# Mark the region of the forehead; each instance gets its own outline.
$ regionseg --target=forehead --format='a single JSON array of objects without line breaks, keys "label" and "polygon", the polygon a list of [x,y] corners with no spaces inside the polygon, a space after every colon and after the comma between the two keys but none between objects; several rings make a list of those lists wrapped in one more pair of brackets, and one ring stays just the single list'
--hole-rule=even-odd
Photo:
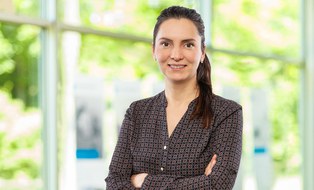
[{"label": "forehead", "polygon": [[201,38],[197,29],[197,28],[193,22],[188,19],[182,18],[178,19],[172,18],[174,19],[169,19],[165,21],[160,25],[159,30],[156,37],[157,39],[161,38],[176,39],[189,39],[191,38],[196,40],[200,40]]}]

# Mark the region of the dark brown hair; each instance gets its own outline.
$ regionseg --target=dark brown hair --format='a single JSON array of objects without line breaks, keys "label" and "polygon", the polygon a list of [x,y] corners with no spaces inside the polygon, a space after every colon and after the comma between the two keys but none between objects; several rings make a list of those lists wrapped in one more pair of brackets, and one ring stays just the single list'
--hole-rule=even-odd
[{"label": "dark brown hair", "polygon": [[[211,68],[209,60],[205,53],[205,58],[203,62],[199,64],[197,71],[197,81],[199,89],[199,96],[197,99],[196,106],[192,114],[192,118],[190,119],[197,118],[202,118],[204,128],[208,128],[210,125],[213,118],[213,115],[211,106],[213,93],[212,94],[211,73]],[[205,29],[203,21],[199,13],[198,13],[193,9],[188,8],[179,6],[172,6],[163,10],[158,17],[153,32],[153,46],[155,46],[155,40],[161,24],[165,21],[173,18],[178,19],[183,18],[188,19],[193,22],[196,27],[201,38],[202,47],[202,51],[205,51],[205,38],[204,31]]]}]

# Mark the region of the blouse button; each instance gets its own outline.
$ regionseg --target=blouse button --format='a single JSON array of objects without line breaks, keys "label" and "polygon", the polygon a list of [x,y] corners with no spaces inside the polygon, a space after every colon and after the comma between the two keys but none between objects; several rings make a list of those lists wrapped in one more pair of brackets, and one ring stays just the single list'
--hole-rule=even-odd
[{"label": "blouse button", "polygon": [[167,146],[164,146],[163,149],[166,150]]},{"label": "blouse button", "polygon": [[165,169],[162,167],[159,169],[162,171]]}]

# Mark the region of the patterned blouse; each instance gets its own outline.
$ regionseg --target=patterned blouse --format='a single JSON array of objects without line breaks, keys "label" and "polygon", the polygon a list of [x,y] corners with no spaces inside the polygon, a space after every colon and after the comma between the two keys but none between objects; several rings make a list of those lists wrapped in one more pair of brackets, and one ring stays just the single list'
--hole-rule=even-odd
[{"label": "patterned blouse", "polygon": [[[242,149],[242,107],[233,101],[225,99],[216,95],[213,96],[212,107],[214,115],[212,124],[208,129],[202,128],[202,119],[190,119],[192,113],[196,104],[196,99],[190,103],[186,112],[181,119],[170,137],[168,137],[166,115],[166,110],[167,102],[164,91],[153,97],[133,102],[127,110],[109,169],[109,174],[105,180],[107,184],[107,189],[111,190],[123,189],[128,190],[135,189],[130,180],[131,175],[141,173],[149,173],[142,185],[142,189],[174,189],[187,190],[194,189],[198,190],[202,189],[215,190],[231,190],[235,181],[239,167]],[[211,159],[213,154],[217,154],[217,161],[210,175],[206,176],[204,172]]]}]

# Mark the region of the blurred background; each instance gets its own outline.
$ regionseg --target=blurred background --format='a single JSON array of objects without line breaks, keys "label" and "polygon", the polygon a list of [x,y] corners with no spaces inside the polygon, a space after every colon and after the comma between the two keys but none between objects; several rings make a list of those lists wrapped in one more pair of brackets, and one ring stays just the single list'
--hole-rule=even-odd
[{"label": "blurred background", "polygon": [[29,0],[0,0],[0,189],[11,190],[28,189],[63,190],[96,190],[105,189],[104,179],[108,173],[108,168],[125,111],[132,101],[151,96],[163,90],[163,78],[151,55],[152,29],[161,10],[171,5],[180,5],[196,9],[201,13],[206,25],[206,37],[207,53],[211,61],[213,86],[214,93],[239,102],[243,107],[244,116],[243,153],[240,169],[234,190],[307,190],[314,189],[314,139],[314,53],[314,0],[308,0],[179,0]]}]

